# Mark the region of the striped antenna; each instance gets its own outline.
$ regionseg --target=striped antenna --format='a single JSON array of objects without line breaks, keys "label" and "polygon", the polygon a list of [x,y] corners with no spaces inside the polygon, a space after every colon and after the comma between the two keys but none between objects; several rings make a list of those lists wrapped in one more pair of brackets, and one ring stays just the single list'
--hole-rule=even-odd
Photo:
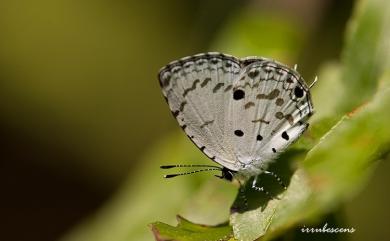
[{"label": "striped antenna", "polygon": [[190,167],[204,167],[217,168],[222,169],[221,167],[212,165],[193,164],[187,164],[189,165],[183,164],[179,164],[175,165],[163,165],[159,167],[162,169],[179,168],[185,167],[183,168]]},{"label": "striped antenna", "polygon": [[180,173],[172,174],[164,175],[164,178],[172,178],[178,176],[188,175],[201,172],[209,171],[213,171],[215,170],[219,171],[222,169],[220,168],[206,168],[208,169],[195,170],[190,172]]}]

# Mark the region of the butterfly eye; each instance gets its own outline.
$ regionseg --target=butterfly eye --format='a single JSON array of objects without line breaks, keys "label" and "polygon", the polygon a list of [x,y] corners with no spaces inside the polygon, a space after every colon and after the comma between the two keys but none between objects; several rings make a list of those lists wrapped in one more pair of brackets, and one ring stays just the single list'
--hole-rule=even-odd
[{"label": "butterfly eye", "polygon": [[232,181],[233,179],[233,175],[229,172],[225,172],[223,178],[229,181]]}]

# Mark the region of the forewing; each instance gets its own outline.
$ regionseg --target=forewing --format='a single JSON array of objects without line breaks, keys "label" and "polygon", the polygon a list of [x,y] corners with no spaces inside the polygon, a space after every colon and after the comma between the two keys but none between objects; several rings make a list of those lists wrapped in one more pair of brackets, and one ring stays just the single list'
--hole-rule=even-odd
[{"label": "forewing", "polygon": [[240,74],[241,69],[239,60],[232,56],[216,53],[207,53],[184,58],[173,62],[162,69],[159,74],[159,78],[163,93],[174,116],[189,138],[211,159],[232,170],[237,170],[234,149],[230,140],[227,131],[231,130],[230,122],[227,118],[231,109],[233,82]]}]

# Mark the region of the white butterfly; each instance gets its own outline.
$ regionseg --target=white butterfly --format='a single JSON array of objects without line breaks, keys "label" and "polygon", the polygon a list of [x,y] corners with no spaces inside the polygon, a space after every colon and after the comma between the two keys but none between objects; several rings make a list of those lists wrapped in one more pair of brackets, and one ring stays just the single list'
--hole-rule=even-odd
[{"label": "white butterfly", "polygon": [[[307,120],[314,113],[309,90],[314,83],[309,87],[297,71],[275,61],[259,57],[249,57],[241,59],[221,53],[211,52],[183,58],[172,62],[161,69],[158,76],[163,94],[174,116],[187,135],[200,150],[215,162],[221,164],[224,168],[206,165],[190,165],[194,166],[205,166],[210,168],[189,173],[207,170],[222,170],[221,178],[230,179],[234,177],[245,181],[262,173],[274,174],[266,170],[269,164],[292,143],[298,139],[308,126]],[[161,168],[184,167],[186,165],[168,165]],[[171,177],[188,173],[176,174],[165,176]]]}]

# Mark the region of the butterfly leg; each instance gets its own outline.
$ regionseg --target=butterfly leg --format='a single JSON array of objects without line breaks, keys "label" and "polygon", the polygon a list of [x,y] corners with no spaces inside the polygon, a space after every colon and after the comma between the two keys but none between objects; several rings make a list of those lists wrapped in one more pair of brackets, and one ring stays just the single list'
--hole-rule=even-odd
[{"label": "butterfly leg", "polygon": [[273,172],[265,170],[263,170],[263,173],[269,175],[273,176],[283,188],[285,191],[287,188],[285,184],[284,184],[279,176]]},{"label": "butterfly leg", "polygon": [[261,187],[256,186],[258,179],[258,174],[253,180],[252,184],[252,188],[257,191],[260,191],[264,193],[269,197],[272,199],[274,199],[272,195],[266,190],[265,191],[264,187],[261,186]]},{"label": "butterfly leg", "polygon": [[243,201],[245,210],[248,210],[248,200],[245,194],[245,187],[241,185],[240,184],[240,188],[239,190],[240,196]]}]

